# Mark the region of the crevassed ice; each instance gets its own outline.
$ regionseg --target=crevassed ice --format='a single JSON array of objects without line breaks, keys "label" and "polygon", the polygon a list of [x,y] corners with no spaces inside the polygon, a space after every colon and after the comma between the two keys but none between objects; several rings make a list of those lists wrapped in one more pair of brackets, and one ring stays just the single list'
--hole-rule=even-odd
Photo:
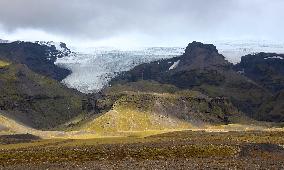
[{"label": "crevassed ice", "polygon": [[61,58],[57,58],[56,64],[72,70],[72,74],[62,81],[69,87],[75,88],[84,93],[89,93],[96,92],[100,90],[105,86],[107,86],[111,78],[115,77],[118,73],[129,70],[140,64],[149,62],[161,59],[170,58],[180,55],[184,52],[184,48],[162,48],[148,48],[143,50],[131,51],[112,50],[98,49],[90,54],[86,54],[78,53],[74,54]]}]

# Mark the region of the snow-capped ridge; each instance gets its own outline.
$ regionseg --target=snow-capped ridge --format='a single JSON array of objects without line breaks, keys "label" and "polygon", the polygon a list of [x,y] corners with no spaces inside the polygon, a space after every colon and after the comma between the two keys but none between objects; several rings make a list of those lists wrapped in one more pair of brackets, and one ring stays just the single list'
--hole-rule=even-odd
[{"label": "snow-capped ridge", "polygon": [[264,58],[265,60],[270,59],[278,59],[283,60],[284,58],[280,56],[274,56],[272,57],[268,57]]}]

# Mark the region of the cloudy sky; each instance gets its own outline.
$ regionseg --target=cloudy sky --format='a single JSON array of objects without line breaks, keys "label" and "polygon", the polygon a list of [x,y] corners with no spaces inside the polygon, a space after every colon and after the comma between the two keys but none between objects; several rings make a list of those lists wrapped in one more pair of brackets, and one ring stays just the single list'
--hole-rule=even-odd
[{"label": "cloudy sky", "polygon": [[0,39],[21,40],[45,40],[62,41],[77,45],[100,46],[175,46],[184,45],[193,40],[206,41],[234,39],[275,40],[273,41],[280,41],[284,40],[284,24],[283,20],[284,16],[283,10],[284,6],[284,0],[0,0]]}]

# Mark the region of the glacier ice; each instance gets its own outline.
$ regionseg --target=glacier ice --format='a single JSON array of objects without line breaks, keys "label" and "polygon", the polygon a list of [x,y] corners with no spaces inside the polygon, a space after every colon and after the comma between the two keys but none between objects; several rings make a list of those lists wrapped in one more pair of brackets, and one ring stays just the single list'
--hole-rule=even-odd
[{"label": "glacier ice", "polygon": [[[162,47],[140,48],[136,50],[123,50],[107,47],[109,48],[89,48],[85,50],[80,49],[80,53],[75,51],[67,56],[57,59],[56,64],[69,69],[72,70],[72,74],[62,81],[69,87],[76,89],[84,93],[89,93],[96,92],[107,86],[110,79],[116,76],[119,72],[127,71],[140,64],[162,59],[169,58],[183,54],[185,48],[177,47]],[[233,63],[237,63],[241,61],[241,56],[261,52],[267,52],[284,53],[284,44],[262,41],[218,41],[212,43],[216,46],[220,53],[224,55],[227,60]],[[179,63],[173,63],[173,65],[177,65]]]},{"label": "glacier ice", "polygon": [[56,64],[69,69],[72,70],[72,74],[62,81],[69,87],[75,88],[84,93],[89,93],[96,92],[108,85],[109,80],[114,77],[120,72],[127,71],[140,64],[149,62],[161,59],[170,58],[180,55],[184,52],[184,48],[178,48],[154,47],[152,48],[148,48],[136,50],[128,51],[113,49],[97,49],[90,54],[78,53],[73,54],[62,58],[57,58]]}]

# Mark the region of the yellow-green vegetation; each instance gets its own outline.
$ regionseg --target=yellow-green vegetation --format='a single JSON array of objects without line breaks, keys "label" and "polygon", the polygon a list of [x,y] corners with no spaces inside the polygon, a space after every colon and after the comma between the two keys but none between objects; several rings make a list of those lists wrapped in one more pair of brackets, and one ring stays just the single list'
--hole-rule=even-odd
[{"label": "yellow-green vegetation", "polygon": [[154,113],[144,112],[140,111],[135,108],[130,108],[119,106],[115,106],[112,110],[95,119],[90,122],[86,123],[82,128],[83,130],[92,131],[98,134],[105,135],[119,135],[123,134],[143,136],[142,134],[146,135],[158,133],[169,130],[175,130],[188,129],[192,127],[190,123],[183,121],[173,117],[167,117],[162,115],[158,115]]},{"label": "yellow-green vegetation", "polygon": [[29,130],[28,128],[23,125],[21,125],[15,121],[4,116],[0,114],[0,126],[1,126],[0,130],[0,134],[9,134],[18,133],[16,132],[21,133],[28,132]]},{"label": "yellow-green vegetation", "polygon": [[93,132],[104,136],[107,135],[120,135],[120,133],[127,133],[132,132],[141,133],[162,131],[182,130],[196,128],[211,123],[222,123],[222,118],[228,115],[234,115],[237,111],[225,100],[215,100],[207,97],[199,92],[195,91],[184,90],[173,93],[163,93],[143,92],[123,91],[115,93],[107,94],[107,96],[98,100],[97,105],[99,107],[106,108],[106,106],[110,107],[110,110],[82,125],[79,129]]},{"label": "yellow-green vegetation", "polygon": [[0,68],[6,67],[6,66],[10,65],[10,63],[2,60],[0,60]]},{"label": "yellow-green vegetation", "polygon": [[63,163],[80,165],[91,162],[102,163],[107,160],[107,164],[128,160],[132,160],[136,163],[142,161],[165,161],[174,160],[172,161],[185,160],[189,163],[193,163],[188,160],[198,160],[201,164],[203,159],[208,159],[212,162],[220,161],[223,162],[229,161],[228,166],[237,166],[229,164],[236,159],[241,160],[240,163],[252,159],[259,160],[255,162],[269,162],[274,164],[278,164],[284,161],[281,156],[284,152],[284,132],[253,131],[247,132],[243,131],[237,132],[229,132],[225,133],[221,132],[216,133],[200,131],[196,132],[192,131],[181,131],[177,132],[166,133],[142,138],[138,137],[102,138],[94,139],[76,140],[56,139],[42,140],[26,143],[10,144],[0,145],[1,150],[0,155],[0,164],[5,167],[18,165],[22,164],[36,166],[39,170],[42,164],[54,164],[58,165]]}]

